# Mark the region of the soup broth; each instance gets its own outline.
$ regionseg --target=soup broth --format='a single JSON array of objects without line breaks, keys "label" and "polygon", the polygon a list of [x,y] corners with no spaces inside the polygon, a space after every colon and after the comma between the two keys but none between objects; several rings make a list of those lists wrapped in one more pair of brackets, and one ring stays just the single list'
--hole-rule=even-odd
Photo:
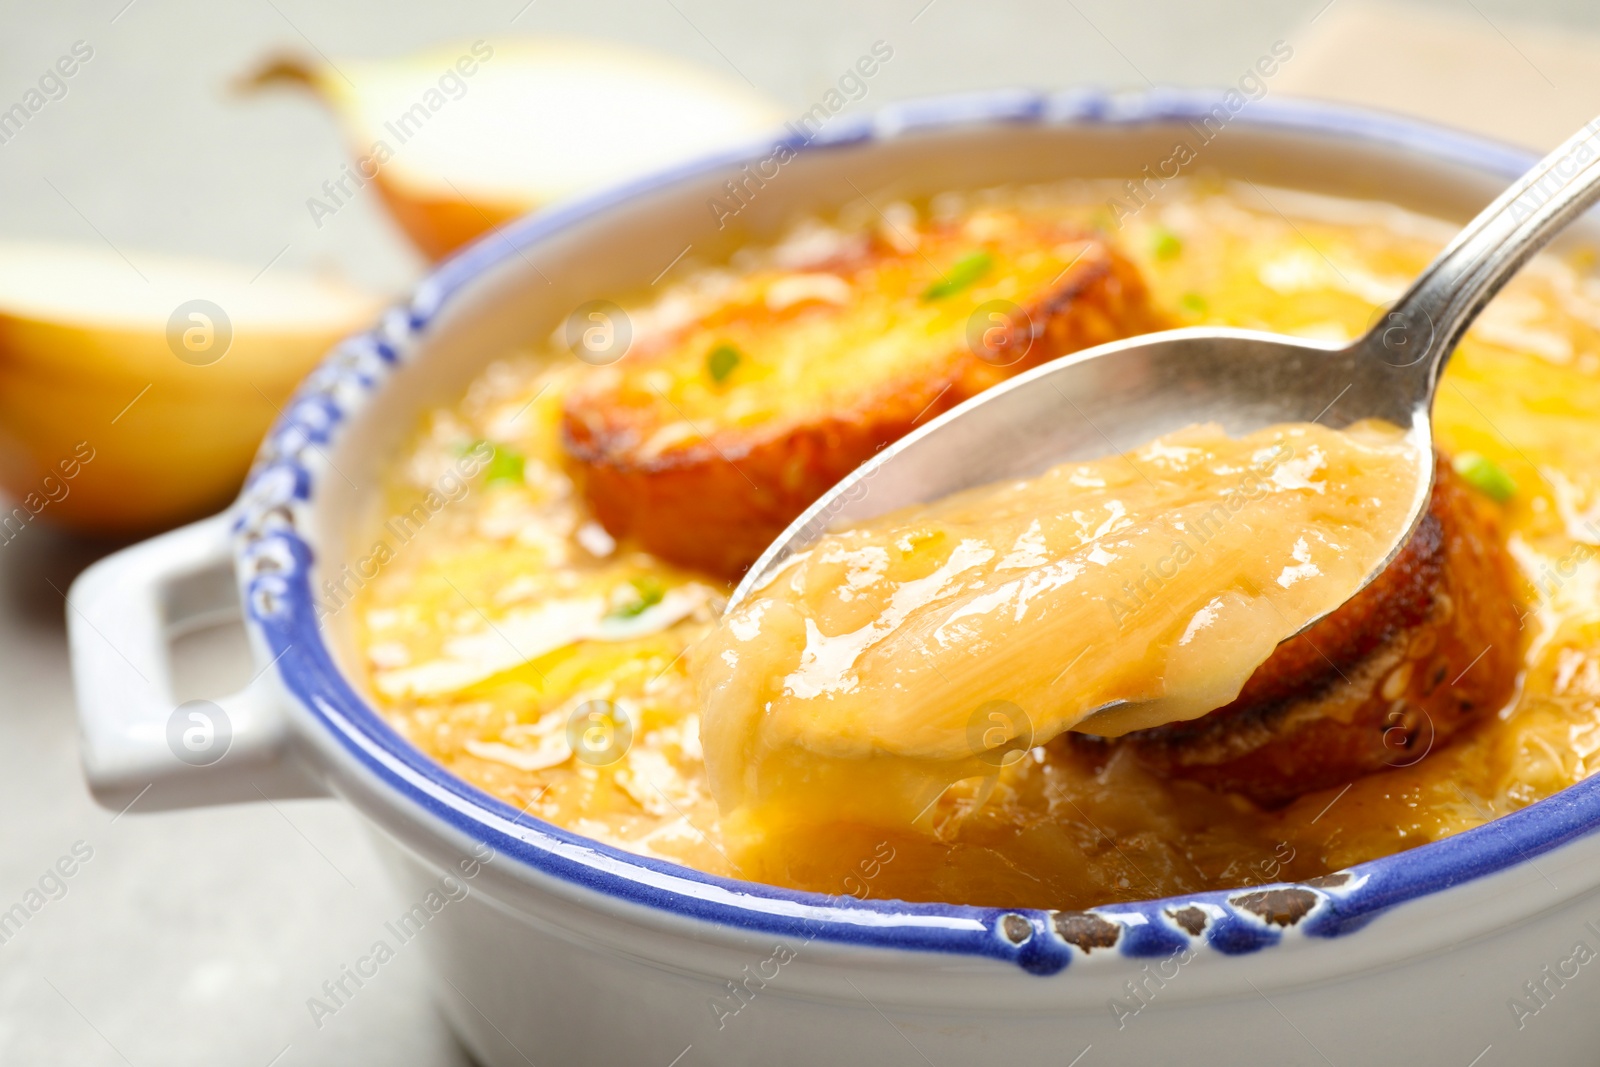
[{"label": "soup broth", "polygon": [[[1523,587],[1522,676],[1514,699],[1448,745],[1405,753],[1391,769],[1266,810],[1242,797],[1154,775],[1123,751],[1050,742],[1027,749],[993,773],[962,780],[939,794],[921,829],[900,831],[878,819],[828,819],[781,850],[732,849],[707,777],[689,650],[713,630],[729,588],[723,581],[665,564],[634,544],[616,542],[589,514],[559,440],[562,398],[592,372],[556,338],[505,355],[482,373],[463,397],[430,411],[391,470],[373,532],[447,483],[462,485],[385,553],[381,570],[354,598],[366,685],[395,729],[455,773],[528,813],[611,845],[720,874],[823,892],[1013,907],[1066,908],[1311,877],[1446,837],[1538,800],[1588,776],[1600,758],[1600,374],[1600,289],[1584,256],[1535,260],[1489,307],[1451,361],[1435,406],[1437,445],[1498,504]],[[1086,183],[946,195],[884,212],[960,223],[996,206],[1100,230],[1142,270],[1158,309],[1177,325],[1218,324],[1322,338],[1357,337],[1453,234],[1454,227],[1395,208],[1220,181],[1169,182],[1157,200],[1116,224],[1103,207],[1114,190]],[[639,328],[686,313],[737,276],[781,264],[796,242],[833,239],[889,223],[863,207],[802,225],[788,244],[744,251],[728,265],[696,268],[668,293],[624,301]]]}]

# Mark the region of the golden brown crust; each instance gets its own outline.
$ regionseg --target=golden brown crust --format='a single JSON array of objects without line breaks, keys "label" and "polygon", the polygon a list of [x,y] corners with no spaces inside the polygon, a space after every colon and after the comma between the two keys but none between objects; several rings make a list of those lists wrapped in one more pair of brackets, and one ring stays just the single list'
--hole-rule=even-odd
[{"label": "golden brown crust", "polygon": [[[601,387],[576,389],[564,407],[563,438],[596,517],[615,536],[632,537],[662,559],[731,579],[742,573],[800,512],[850,471],[913,428],[998,382],[1060,355],[1162,326],[1147,304],[1145,287],[1135,267],[1096,237],[1060,227],[1037,236],[1046,247],[1073,240],[1087,245],[1083,255],[1024,305],[1033,340],[1016,362],[1006,365],[1020,340],[1003,341],[982,358],[960,338],[878,377],[864,376],[851,394],[828,405],[748,426],[716,427],[682,447],[651,451],[647,442],[675,412],[640,396],[636,383],[658,363],[656,352],[633,353]],[[875,269],[886,256],[915,257],[917,253],[893,253],[879,248],[864,262],[832,265],[841,274]],[[854,352],[844,348],[818,352],[816,358],[849,364]]]},{"label": "golden brown crust", "polygon": [[1396,560],[1360,594],[1307,631],[1284,642],[1253,675],[1235,701],[1200,718],[1127,735],[1114,742],[1084,739],[1083,744],[1127,744],[1154,771],[1242,794],[1269,807],[1388,768],[1410,766],[1511,697],[1519,664],[1519,618],[1510,563],[1500,532],[1498,509],[1468,487],[1441,459],[1428,514]]}]

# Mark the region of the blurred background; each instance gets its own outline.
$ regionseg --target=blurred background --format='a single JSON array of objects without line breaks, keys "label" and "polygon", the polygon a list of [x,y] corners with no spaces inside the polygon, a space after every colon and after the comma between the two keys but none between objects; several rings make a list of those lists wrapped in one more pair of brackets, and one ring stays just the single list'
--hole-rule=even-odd
[{"label": "blurred background", "polygon": [[[703,71],[739,105],[683,107],[678,122],[755,129],[811,109],[877,41],[893,52],[844,109],[871,109],[907,97],[1009,86],[1229,86],[1278,41],[1294,50],[1269,92],[1323,97],[1410,113],[1542,150],[1600,112],[1600,7],[1591,0],[1445,0],[1401,6],[1341,0],[855,0],[782,5],[711,0],[508,0],[313,3],[308,0],[106,0],[94,3],[0,4],[0,246],[0,359],[0,474],[17,504],[39,477],[22,459],[40,434],[76,441],[94,383],[43,378],[101,351],[64,328],[129,299],[119,261],[143,279],[230,270],[289,301],[302,281],[327,297],[268,363],[279,372],[197,402],[241,423],[242,442],[189,430],[116,477],[172,479],[158,464],[214,469],[224,501],[254,434],[324,339],[413,284],[433,256],[506,214],[582,188],[600,172],[565,160],[633,166],[603,121],[555,128],[504,166],[537,186],[527,191],[472,184],[451,166],[493,167],[475,154],[502,125],[495,93],[468,88],[437,112],[415,150],[377,182],[330,191],[373,143],[362,114],[397,115],[476,41],[495,49],[480,74],[527,62],[516,42],[549,34],[646,49]],[[82,566],[138,532],[180,520],[191,499],[160,515],[126,515],[84,483],[64,502],[0,534],[0,912],[22,899],[67,854],[83,861],[18,931],[0,930],[0,1064],[458,1064],[467,1062],[429,1006],[419,957],[402,955],[335,1017],[315,1024],[305,1003],[395,909],[350,811],[325,801],[153,815],[98,810],[81,784],[65,645],[66,588]],[[196,633],[179,665],[180,696],[225,693],[250,672],[237,630]],[[599,54],[566,42],[584,99],[544,101],[586,117],[606,91],[651,65],[637,53]],[[162,411],[138,393],[139,367],[108,363],[104,373],[132,384],[103,401],[134,425]],[[23,352],[5,320],[10,295],[60,330]],[[174,348],[167,305],[118,312],[139,322],[165,367]],[[239,346],[276,305],[236,313]],[[35,244],[71,246],[47,271]],[[679,69],[651,74],[681,87],[697,76]],[[172,267],[162,256],[206,257]]]},{"label": "blurred background", "polygon": [[1022,0],[977,5],[969,0],[827,0],[801,5],[740,4],[721,0],[503,0],[496,2],[316,4],[300,0],[182,3],[172,0],[107,0],[101,3],[7,4],[0,11],[0,61],[9,81],[0,97],[7,106],[78,39],[92,45],[96,55],[15,142],[0,146],[0,226],[7,237],[67,238],[226,256],[260,267],[289,242],[280,267],[336,265],[366,284],[397,287],[412,279],[422,263],[370,196],[315,227],[304,201],[349,158],[339,128],[327,112],[306,94],[277,93],[246,99],[228,91],[234,81],[277,52],[343,59],[392,57],[456,42],[540,34],[576,35],[655,49],[751,85],[791,115],[808,109],[876,39],[891,43],[896,53],[853,109],[921,95],[1007,86],[1225,86],[1280,38],[1297,50],[1273,92],[1327,95],[1450,119],[1508,137],[1566,132],[1593,115],[1600,76],[1592,58],[1600,30],[1600,6],[1586,0],[1452,0],[1407,8],[1328,0],[1215,0],[1201,3]]}]

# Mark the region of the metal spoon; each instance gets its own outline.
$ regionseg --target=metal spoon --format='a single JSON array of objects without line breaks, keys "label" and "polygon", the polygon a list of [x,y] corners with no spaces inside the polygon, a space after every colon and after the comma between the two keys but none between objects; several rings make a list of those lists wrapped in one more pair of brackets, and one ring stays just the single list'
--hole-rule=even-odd
[{"label": "metal spoon", "polygon": [[1599,117],[1534,166],[1467,226],[1363,337],[1344,345],[1228,328],[1192,328],[1139,336],[1066,356],[986,391],[891,445],[837,484],[796,519],[752,566],[729,600],[734,607],[826,531],[984,484],[1036,474],[1059,463],[1131,450],[1164,433],[1199,422],[1216,422],[1235,437],[1282,421],[1318,421],[1335,429],[1372,416],[1411,430],[1418,448],[1417,490],[1403,534],[1351,595],[1372,580],[1402,548],[1426,510],[1433,479],[1431,408],[1443,366],[1468,326],[1511,276],[1554,235],[1600,198],[1600,124]]}]

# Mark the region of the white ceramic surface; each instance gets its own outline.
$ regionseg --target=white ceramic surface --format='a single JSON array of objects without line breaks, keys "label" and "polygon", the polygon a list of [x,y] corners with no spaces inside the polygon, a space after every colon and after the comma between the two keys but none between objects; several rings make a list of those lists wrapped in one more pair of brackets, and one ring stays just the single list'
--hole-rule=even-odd
[{"label": "white ceramic surface", "polygon": [[[603,847],[517,812],[445,774],[387,729],[337,663],[353,662],[346,617],[313,618],[313,589],[364,553],[379,470],[424,408],[454,394],[510,344],[545,335],[582,301],[646,284],[686,248],[712,260],[744,240],[771,237],[795,214],[872,196],[1075,176],[1131,176],[1166,159],[1217,101],[1213,94],[1154,93],[1131,97],[1013,93],[909,104],[834,125],[765,183],[727,229],[718,229],[705,201],[772,146],[709,161],[519,221],[447,262],[377,329],[343,344],[307,382],[269,438],[240,501],[226,514],[124,551],[90,568],[74,587],[71,637],[87,774],[98,799],[116,809],[153,782],[162,804],[204,804],[336,792],[366,815],[379,833],[404,899],[418,902],[443,1006],[459,1034],[485,1064],[1022,1062],[1075,1063],[1591,1063],[1600,985],[1574,946],[1600,951],[1600,785],[1593,781],[1467,834],[1274,894],[1213,893],[1064,914],[820,897],[719,879]],[[1267,100],[1247,104],[1200,148],[1196,164],[1266,183],[1384,200],[1464,220],[1530,161],[1519,154],[1445,131],[1320,106]],[[166,633],[241,602],[262,672],[246,691],[212,709],[175,709],[166,678]]]}]

